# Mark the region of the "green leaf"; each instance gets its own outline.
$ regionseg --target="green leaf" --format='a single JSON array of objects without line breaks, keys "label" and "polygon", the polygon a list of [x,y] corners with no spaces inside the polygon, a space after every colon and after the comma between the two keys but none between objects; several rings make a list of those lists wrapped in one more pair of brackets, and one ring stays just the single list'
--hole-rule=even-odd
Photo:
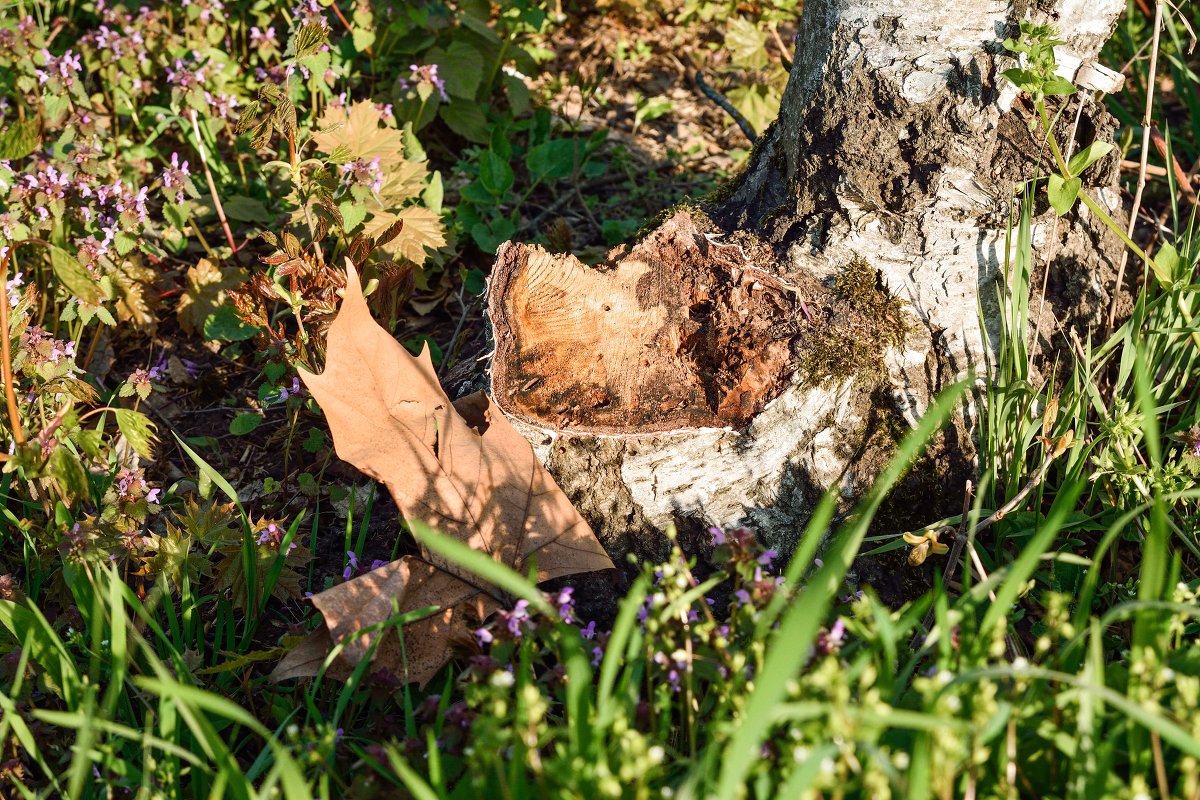
[{"label": "green leaf", "polygon": [[356,26],[352,32],[352,39],[354,47],[360,53],[365,52],[375,42],[376,36],[372,30],[360,28]]},{"label": "green leaf", "polygon": [[1156,277],[1164,285],[1170,285],[1174,283],[1182,271],[1183,262],[1177,250],[1171,244],[1162,244],[1154,256],[1151,265]]},{"label": "green leaf", "polygon": [[571,139],[555,139],[531,148],[526,155],[526,165],[530,173],[536,180],[564,178],[570,176],[583,160],[580,144]]},{"label": "green leaf", "polygon": [[48,621],[35,605],[21,606],[12,601],[0,600],[0,622],[30,653],[31,660],[46,670],[55,691],[68,699],[78,694],[80,680],[77,668],[67,648]]},{"label": "green leaf", "polygon": [[76,501],[88,498],[89,488],[87,475],[77,456],[68,447],[60,445],[55,448],[50,457],[48,466],[51,473],[58,483],[66,502]]},{"label": "green leaf", "polygon": [[1055,75],[1050,77],[1042,86],[1042,90],[1046,95],[1068,96],[1076,92],[1076,87],[1069,81],[1059,76]]},{"label": "green leaf", "polygon": [[1078,176],[1092,164],[1104,157],[1113,150],[1114,145],[1106,142],[1097,141],[1080,150],[1070,160],[1068,164],[1068,170],[1072,176]]},{"label": "green leaf", "polygon": [[441,214],[443,205],[444,195],[444,187],[440,171],[434,171],[431,176],[428,184],[422,193],[421,200],[421,204],[435,214]]},{"label": "green leaf", "polygon": [[483,56],[478,49],[462,39],[455,39],[443,55],[429,59],[438,64],[440,77],[444,80],[446,93],[453,97],[474,101],[478,89],[485,73]]},{"label": "green leaf", "polygon": [[491,150],[481,152],[479,167],[481,183],[488,192],[497,197],[501,197],[512,187],[514,180],[514,172],[507,162]]},{"label": "green leaf", "polygon": [[147,459],[153,460],[153,445],[156,440],[154,432],[156,426],[142,413],[128,409],[113,409],[119,430],[126,439],[135,452]]},{"label": "green leaf", "polygon": [[259,427],[264,418],[261,414],[253,413],[240,413],[234,417],[229,426],[229,432],[236,436],[241,436],[249,434]]},{"label": "green leaf", "polygon": [[349,233],[357,229],[360,224],[364,221],[367,215],[367,210],[365,206],[352,200],[347,200],[340,203],[338,207],[343,219],[343,232]]},{"label": "green leaf", "polygon": [[761,69],[769,64],[769,56],[766,49],[767,33],[752,21],[740,16],[730,20],[725,37],[725,46],[729,50],[732,65],[748,69]]},{"label": "green leaf", "polygon": [[41,145],[41,119],[35,116],[16,121],[7,129],[0,133],[0,160],[15,160],[24,158],[34,152]]},{"label": "green leaf", "polygon": [[122,231],[118,231],[114,237],[115,247],[119,255],[126,255],[134,250],[139,245],[139,238],[129,233]]},{"label": "green leaf", "polygon": [[525,116],[530,107],[530,91],[524,80],[514,75],[503,74],[503,81],[512,114],[517,117]]},{"label": "green leaf", "polygon": [[233,341],[243,341],[253,338],[258,332],[257,328],[246,324],[237,316],[235,311],[231,306],[225,305],[206,318],[203,327],[204,337],[208,340]]},{"label": "green leaf", "polygon": [[302,443],[302,449],[311,454],[315,454],[321,450],[326,444],[326,436],[322,430],[315,428],[310,428],[305,439]]},{"label": "green leaf", "polygon": [[90,458],[97,459],[100,457],[100,453],[102,440],[102,431],[94,428],[81,430],[71,437],[81,451]]},{"label": "green leaf", "polygon": [[773,87],[762,84],[755,84],[731,90],[728,95],[729,102],[745,117],[755,131],[762,132],[778,114],[781,98],[779,92]]},{"label": "green leaf", "polygon": [[244,222],[256,222],[266,224],[272,223],[273,217],[261,201],[241,195],[235,195],[222,201],[223,208],[227,216],[231,219]]},{"label": "green leaf", "polygon": [[1054,174],[1049,177],[1047,191],[1050,204],[1059,216],[1065,216],[1071,209],[1075,203],[1082,185],[1081,178],[1075,177],[1065,181],[1061,175]]},{"label": "green leaf", "polygon": [[102,298],[97,282],[87,270],[76,258],[61,248],[50,246],[50,253],[52,269],[56,278],[69,293],[83,302],[93,304],[100,302]]},{"label": "green leaf", "polygon": [[1031,71],[1018,68],[1012,68],[1001,72],[1002,77],[1014,84],[1020,91],[1032,93],[1038,89],[1039,85],[1037,78]]},{"label": "green leaf", "polygon": [[486,116],[480,104],[466,101],[454,101],[441,107],[438,114],[452,131],[475,143],[486,143],[488,138],[487,121]]}]

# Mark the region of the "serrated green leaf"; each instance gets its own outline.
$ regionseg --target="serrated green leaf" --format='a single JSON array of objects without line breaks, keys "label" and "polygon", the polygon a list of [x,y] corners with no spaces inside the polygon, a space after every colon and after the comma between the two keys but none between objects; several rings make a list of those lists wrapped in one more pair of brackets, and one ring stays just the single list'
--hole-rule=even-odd
[{"label": "serrated green leaf", "polygon": [[750,69],[761,69],[769,63],[769,56],[766,49],[767,33],[752,21],[744,17],[739,16],[730,20],[726,31],[725,44],[730,53],[731,62],[734,66]]},{"label": "serrated green leaf", "polygon": [[222,201],[222,205],[227,217],[238,221],[268,224],[273,221],[273,217],[261,201],[241,195],[234,195]]},{"label": "serrated green leaf", "polygon": [[244,341],[252,338],[257,335],[258,329],[243,322],[231,306],[226,305],[220,308],[205,319],[203,327],[204,337],[209,340],[228,341]]},{"label": "serrated green leaf", "polygon": [[531,148],[526,155],[526,165],[531,175],[537,180],[564,178],[570,176],[583,160],[582,144],[573,139],[554,139]]},{"label": "serrated green leaf", "polygon": [[355,50],[361,53],[365,51],[372,46],[375,41],[376,37],[375,33],[369,29],[362,28],[355,26],[352,31],[352,40]]},{"label": "serrated green leaf", "polygon": [[96,459],[100,458],[102,438],[102,431],[98,429],[87,429],[76,432],[72,438],[78,448],[86,455],[91,458]]},{"label": "serrated green leaf", "polygon": [[488,140],[487,117],[479,103],[464,101],[455,101],[440,107],[438,114],[454,132],[473,142],[482,144]]},{"label": "serrated green leaf", "polygon": [[54,450],[49,458],[48,469],[60,488],[65,502],[70,503],[87,498],[89,491],[87,475],[77,456],[67,447],[60,444]]},{"label": "serrated green leaf", "polygon": [[156,426],[142,413],[128,409],[112,409],[120,431],[134,451],[148,460],[153,460],[153,446],[157,438],[154,432]]},{"label": "serrated green leaf", "polygon": [[123,231],[118,231],[114,237],[115,247],[119,255],[126,255],[131,252],[138,246],[139,242],[138,237]]},{"label": "serrated green leaf", "polygon": [[59,247],[49,247],[52,269],[58,281],[71,295],[88,304],[97,304],[103,299],[96,281],[83,265],[79,264],[78,259]]},{"label": "serrated green leaf", "polygon": [[450,96],[469,100],[474,100],[485,73],[484,57],[479,50],[467,42],[456,38],[441,57],[430,59],[439,65],[438,75],[444,80],[445,90]]},{"label": "serrated green leaf", "polygon": [[34,152],[41,144],[41,119],[35,116],[15,121],[6,129],[0,133],[0,160],[15,160],[24,158]]},{"label": "serrated green leaf", "polygon": [[308,432],[306,439],[302,444],[302,449],[311,454],[319,452],[326,445],[326,437],[324,432],[319,429],[311,428]]}]

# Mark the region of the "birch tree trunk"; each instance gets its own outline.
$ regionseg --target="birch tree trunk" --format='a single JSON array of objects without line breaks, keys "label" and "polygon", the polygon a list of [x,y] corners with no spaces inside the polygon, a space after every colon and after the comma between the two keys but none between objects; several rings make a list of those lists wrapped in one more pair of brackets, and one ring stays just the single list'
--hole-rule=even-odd
[{"label": "birch tree trunk", "polygon": [[[787,552],[819,493],[838,485],[848,501],[871,483],[903,429],[916,423],[937,391],[970,371],[982,377],[999,333],[1007,230],[1019,183],[1051,169],[1040,133],[1031,131],[1032,107],[999,77],[1014,61],[1001,45],[1024,18],[1053,23],[1066,43],[1055,50],[1061,73],[1081,89],[1063,107],[1055,133],[1067,151],[1112,138],[1113,124],[1100,103],[1101,93],[1119,89],[1121,77],[1094,62],[1124,6],[1123,0],[806,0],[793,68],[778,121],[761,139],[744,174],[711,207],[682,209],[634,247],[615,250],[599,269],[512,242],[500,248],[489,289],[489,311],[496,347],[490,383],[496,403],[516,424],[615,554],[630,547],[624,535],[684,519],[696,524],[751,524],[772,547]],[[1120,244],[1083,208],[1060,220],[1048,211],[1035,217],[1035,258],[1052,291],[1036,333],[1042,347],[1063,347],[1065,329],[1102,323]],[[1111,154],[1084,174],[1084,187],[1118,219],[1117,167]],[[975,423],[967,414],[941,444],[940,469],[970,464]]]}]

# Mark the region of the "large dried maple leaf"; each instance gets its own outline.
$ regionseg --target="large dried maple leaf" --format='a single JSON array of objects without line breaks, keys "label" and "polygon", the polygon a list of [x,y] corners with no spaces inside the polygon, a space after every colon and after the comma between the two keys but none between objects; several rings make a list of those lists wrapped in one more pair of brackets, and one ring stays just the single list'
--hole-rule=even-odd
[{"label": "large dried maple leaf", "polygon": [[[462,541],[524,574],[536,560],[538,580],[614,567],[591,530],[538,461],[531,448],[481,392],[451,403],[435,375],[427,348],[415,358],[371,317],[353,265],[348,262],[347,288],[340,312],[329,328],[325,371],[318,375],[301,370],[300,375],[327,416],[337,455],[386,485],[406,519],[420,521]],[[315,636],[348,643],[341,656],[349,665],[361,660],[374,638],[357,633],[394,615],[437,605],[444,611],[405,627],[403,649],[384,632],[372,663],[423,685],[449,657],[449,643],[497,609],[499,593],[475,576],[426,551],[425,559],[406,557],[313,597],[327,627]],[[286,656],[274,673],[277,678],[315,673],[320,638]]]}]

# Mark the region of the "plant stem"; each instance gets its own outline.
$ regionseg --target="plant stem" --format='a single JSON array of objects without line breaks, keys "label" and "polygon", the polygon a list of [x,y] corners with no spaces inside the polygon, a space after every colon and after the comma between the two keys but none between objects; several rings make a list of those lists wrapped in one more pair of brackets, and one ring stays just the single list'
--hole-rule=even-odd
[{"label": "plant stem", "polygon": [[0,302],[0,369],[2,373],[7,411],[15,444],[20,447],[24,442],[24,434],[22,428],[16,399],[12,367],[9,315],[10,308],[7,293],[7,278],[9,262],[16,244],[14,243],[5,253],[0,262],[0,288],[4,289]]},{"label": "plant stem", "polygon": [[196,147],[199,153],[207,184],[219,219],[228,243],[236,260],[238,249],[225,214],[215,183],[208,165],[207,157],[197,120],[197,115],[195,109],[189,109],[189,114],[196,141]]}]

